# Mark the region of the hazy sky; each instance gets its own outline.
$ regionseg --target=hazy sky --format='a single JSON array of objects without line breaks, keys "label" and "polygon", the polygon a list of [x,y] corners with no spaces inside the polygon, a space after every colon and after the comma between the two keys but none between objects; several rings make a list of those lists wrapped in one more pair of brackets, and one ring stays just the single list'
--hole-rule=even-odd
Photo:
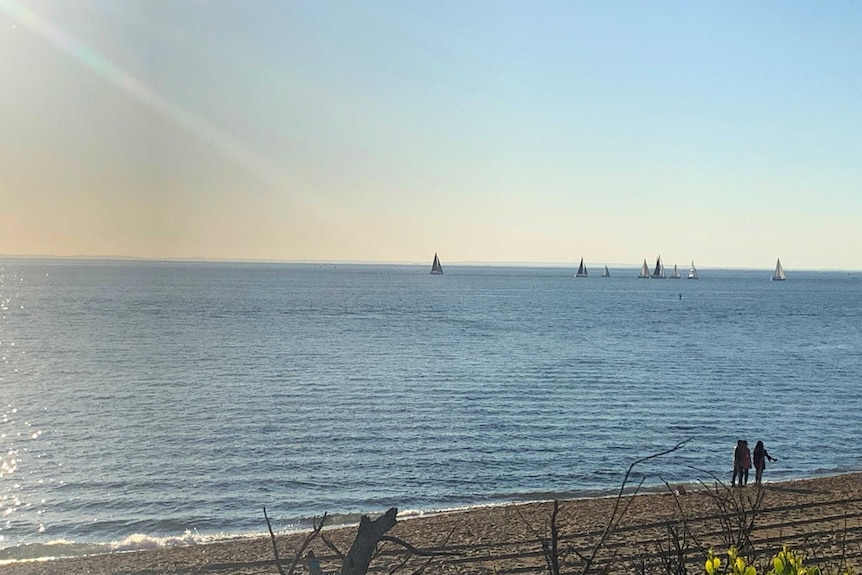
[{"label": "hazy sky", "polygon": [[23,255],[103,255],[175,258],[428,262],[437,251],[444,262],[546,262],[638,265],[661,254],[666,264],[771,268],[779,256],[788,270],[804,268],[862,269],[862,2],[802,2],[444,1],[0,0],[0,253]]}]

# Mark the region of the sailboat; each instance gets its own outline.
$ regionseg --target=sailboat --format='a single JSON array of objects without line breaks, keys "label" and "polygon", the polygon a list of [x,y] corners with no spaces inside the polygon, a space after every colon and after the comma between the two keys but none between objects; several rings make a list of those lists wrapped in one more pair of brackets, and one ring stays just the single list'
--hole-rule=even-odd
[{"label": "sailboat", "polygon": [[639,275],[637,276],[638,278],[647,279],[650,277],[649,267],[648,267],[646,259],[645,258]]},{"label": "sailboat", "polygon": [[773,275],[771,279],[773,281],[785,281],[785,274],[779,258],[776,263],[776,267]]},{"label": "sailboat", "polygon": [[443,274],[443,269],[437,254],[436,252],[435,254],[430,273],[434,275],[439,275]]},{"label": "sailboat", "polygon": [[688,279],[698,279],[698,273],[696,269],[693,261],[692,261],[690,270],[689,271],[688,275]]},{"label": "sailboat", "polygon": [[660,256],[658,256],[656,261],[656,265],[654,271],[650,277],[654,279],[665,279],[666,277],[664,270],[663,264],[662,264]]},{"label": "sailboat", "polygon": [[605,264],[603,273],[602,273],[601,277],[610,277],[609,269],[608,268],[606,264]]},{"label": "sailboat", "polygon": [[680,279],[681,277],[676,264],[674,264],[673,272],[672,273],[670,277],[673,279]]},{"label": "sailboat", "polygon": [[579,267],[575,277],[586,277],[588,276],[588,272],[586,267],[585,266],[583,258],[581,258]]}]

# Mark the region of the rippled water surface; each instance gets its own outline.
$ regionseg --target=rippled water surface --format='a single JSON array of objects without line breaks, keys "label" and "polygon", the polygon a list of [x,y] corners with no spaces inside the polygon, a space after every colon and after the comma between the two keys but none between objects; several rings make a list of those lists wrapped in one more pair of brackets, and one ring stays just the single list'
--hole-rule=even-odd
[{"label": "rippled water surface", "polygon": [[265,531],[264,504],[278,529],[295,528],[314,515],[383,511],[390,506],[421,510],[558,495],[572,496],[617,488],[630,462],[688,440],[682,450],[639,466],[648,484],[726,478],[736,438],[764,439],[771,454],[781,459],[766,471],[769,480],[862,469],[862,442],[858,442],[862,403],[862,274],[788,271],[787,282],[769,282],[770,271],[701,270],[701,280],[638,280],[637,269],[611,269],[612,277],[572,278],[574,269],[447,266],[445,276],[430,276],[425,266],[373,266],[13,261],[0,265],[0,559],[58,553],[41,545],[62,540],[68,548],[190,538]]}]

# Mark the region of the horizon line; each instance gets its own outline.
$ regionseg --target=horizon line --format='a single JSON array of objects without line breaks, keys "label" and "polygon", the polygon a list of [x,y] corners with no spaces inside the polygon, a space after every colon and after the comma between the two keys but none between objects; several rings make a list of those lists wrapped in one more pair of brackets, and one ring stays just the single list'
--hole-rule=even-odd
[{"label": "horizon line", "polygon": [[[431,266],[424,261],[329,260],[275,259],[245,258],[241,259],[198,257],[193,256],[179,257],[164,257],[160,258],[139,256],[101,255],[40,255],[0,254],[0,259],[28,260],[110,261],[129,261],[175,263],[248,263],[298,265],[372,265]],[[463,260],[446,262],[446,266],[505,267],[531,267],[578,268],[578,261],[569,262],[482,261]],[[698,264],[698,269],[729,270],[772,270],[773,266],[755,267],[736,267],[712,266]],[[855,272],[862,272],[862,269],[844,268],[800,268],[792,267],[790,271]],[[588,264],[614,268],[626,268],[639,269],[641,264],[615,263]]]}]

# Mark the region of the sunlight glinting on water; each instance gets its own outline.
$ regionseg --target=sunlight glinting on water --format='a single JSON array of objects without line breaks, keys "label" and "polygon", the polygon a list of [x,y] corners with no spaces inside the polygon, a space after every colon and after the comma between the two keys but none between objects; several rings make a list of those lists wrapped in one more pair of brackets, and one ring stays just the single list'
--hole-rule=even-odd
[{"label": "sunlight glinting on water", "polygon": [[326,510],[338,522],[390,506],[421,511],[559,495],[570,497],[600,494],[618,486],[623,470],[635,459],[689,439],[672,461],[652,460],[638,469],[651,483],[697,481],[705,472],[724,476],[735,439],[763,437],[780,462],[768,470],[770,479],[799,477],[859,468],[862,456],[852,435],[821,421],[855,421],[862,401],[856,385],[860,371],[858,275],[795,274],[793,282],[776,287],[753,272],[723,271],[692,283],[639,282],[634,276],[579,281],[551,270],[450,268],[445,276],[433,278],[410,266],[351,266],[21,261],[0,278],[15,290],[0,328],[5,363],[0,365],[5,406],[0,418],[6,476],[0,487],[2,559],[15,555],[43,556],[59,549],[46,543],[66,540],[65,553],[104,552],[109,542],[125,539],[124,546],[168,545],[170,541],[260,532],[259,506],[267,505],[278,529],[295,529]]}]

